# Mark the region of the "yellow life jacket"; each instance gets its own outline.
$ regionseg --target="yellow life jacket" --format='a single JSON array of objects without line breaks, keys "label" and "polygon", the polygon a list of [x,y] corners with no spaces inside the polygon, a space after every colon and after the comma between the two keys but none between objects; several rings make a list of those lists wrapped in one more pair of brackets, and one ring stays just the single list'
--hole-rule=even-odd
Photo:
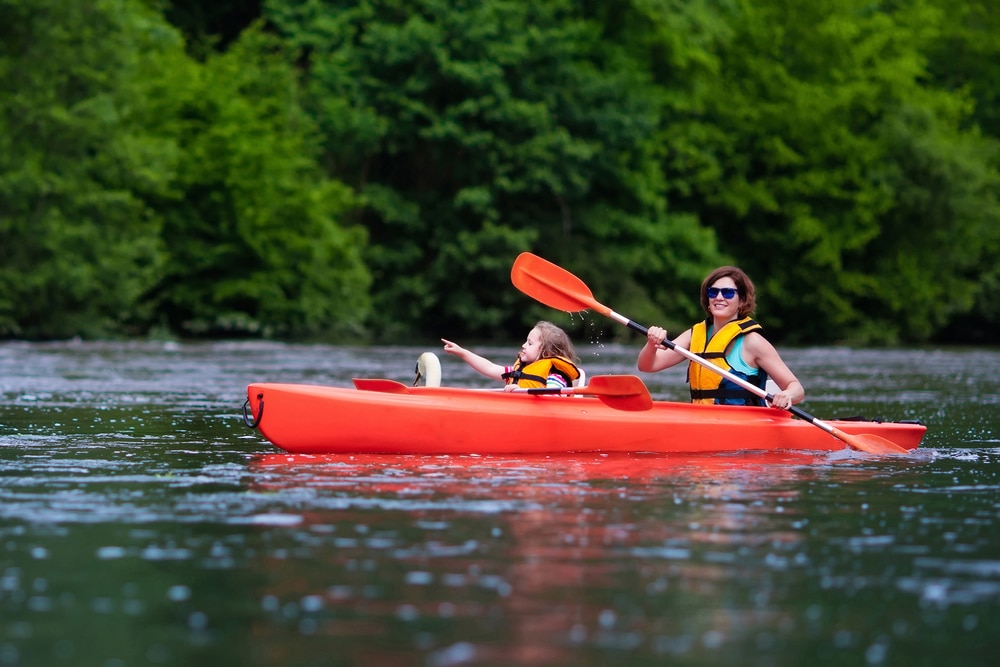
[{"label": "yellow life jacket", "polygon": [[[753,331],[760,331],[764,328],[749,316],[740,320],[727,323],[707,341],[709,319],[693,325],[690,349],[693,353],[726,371],[760,387],[765,387],[767,376],[762,369],[751,375],[735,370],[726,359],[726,352],[730,345],[738,337]],[[688,373],[692,403],[740,405],[763,405],[760,398],[717,373],[694,362],[689,362]]]},{"label": "yellow life jacket", "polygon": [[577,366],[564,357],[545,357],[525,365],[519,358],[515,361],[512,371],[501,374],[508,384],[515,384],[523,388],[541,388],[546,386],[548,375],[555,373],[562,375],[566,380],[567,386],[572,386],[573,381],[580,377],[580,372]]}]

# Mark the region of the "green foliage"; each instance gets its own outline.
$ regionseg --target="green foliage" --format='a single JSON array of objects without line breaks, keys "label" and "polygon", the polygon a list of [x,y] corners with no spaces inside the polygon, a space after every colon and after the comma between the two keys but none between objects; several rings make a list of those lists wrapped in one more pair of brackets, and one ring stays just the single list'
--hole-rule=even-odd
[{"label": "green foliage", "polygon": [[880,267],[870,284],[857,286],[858,304],[865,298],[874,299],[883,314],[884,328],[899,327],[903,340],[927,340],[955,316],[970,311],[982,286],[980,272],[984,258],[989,258],[994,272],[1000,223],[1000,208],[991,196],[1000,186],[996,171],[987,167],[996,160],[996,142],[985,141],[976,132],[956,135],[954,122],[942,119],[943,114],[934,115],[926,107],[899,114],[883,127],[883,134],[894,160],[884,174],[884,183],[893,193],[893,206],[882,218],[879,233],[864,259]]},{"label": "green foliage", "polygon": [[180,30],[184,36],[188,52],[201,60],[211,54],[214,49],[225,50],[247,28],[260,18],[260,0],[149,0],[161,9],[166,19]]},{"label": "green foliage", "polygon": [[138,4],[103,1],[40,0],[30,3],[0,0],[0,295],[0,337],[46,338],[113,333],[146,314],[138,298],[155,280],[163,260],[159,214],[148,202],[167,195],[177,154],[170,140],[147,130],[146,123],[156,100],[148,97],[145,82],[177,63],[182,45],[176,34]]},{"label": "green foliage", "polygon": [[555,314],[510,287],[508,274],[515,255],[530,249],[582,276],[600,300],[638,320],[679,330],[700,316],[696,292],[704,273],[723,262],[743,265],[759,283],[759,315],[772,339],[799,342],[899,343],[940,339],[994,342],[1000,313],[993,296],[1000,281],[1000,64],[996,13],[982,0],[918,0],[877,5],[855,0],[266,0],[262,3],[141,0],[0,0],[0,337],[40,338],[140,334],[155,326],[183,335],[356,338],[367,325],[382,341],[432,340],[442,335],[516,341],[540,317],[587,329],[587,339],[632,335],[612,323]]},{"label": "green foliage", "polygon": [[24,3],[0,0],[2,42],[0,54],[0,260],[0,336],[38,338],[139,333],[161,323],[180,334],[318,336],[357,333],[367,313],[369,275],[360,258],[365,234],[339,226],[336,217],[356,204],[350,189],[325,177],[316,160],[314,125],[298,106],[295,74],[278,44],[251,30],[228,52],[201,65],[186,57],[180,36],[140,1],[79,3],[59,0]]},{"label": "green foliage", "polygon": [[153,291],[158,313],[173,330],[194,334],[314,337],[356,335],[367,313],[369,276],[360,258],[364,240],[362,230],[341,228],[336,219],[356,203],[348,187],[324,177],[317,165],[313,124],[297,105],[295,76],[276,40],[250,29],[225,54],[210,57],[204,66],[189,65],[185,83],[173,88],[174,115],[178,120],[178,140],[183,156],[174,185],[183,195],[164,204],[164,238],[170,255],[161,280]]},{"label": "green foliage", "polygon": [[[972,271],[977,288],[973,307],[964,313],[958,306],[943,333],[946,338],[980,342],[996,342],[996,329],[1000,326],[1000,305],[995,295],[1000,284],[1000,225],[997,220],[1000,191],[997,181],[1000,154],[996,143],[1000,135],[1000,48],[996,36],[1000,28],[1000,17],[992,3],[979,0],[941,0],[941,28],[939,37],[930,45],[928,69],[936,86],[968,95],[975,104],[967,123],[981,130],[981,134],[971,133],[974,139],[960,150],[973,153],[970,161],[975,172],[970,180],[978,186],[975,190],[963,190],[962,210],[957,217],[961,233],[968,241],[971,256],[980,258]],[[969,258],[963,258],[962,266],[969,266]]]},{"label": "green foliage", "polygon": [[531,303],[509,286],[509,270],[516,253],[531,249],[589,277],[609,295],[634,293],[628,303],[647,304],[651,290],[690,302],[694,295],[676,290],[676,278],[689,264],[706,264],[714,248],[710,233],[691,233],[692,217],[668,214],[655,136],[659,119],[658,95],[643,68],[621,47],[601,40],[601,26],[583,16],[566,0],[537,3],[500,0],[468,2],[421,0],[410,2],[292,2],[273,0],[264,12],[308,58],[306,82],[314,112],[320,119],[332,174],[358,187],[368,202],[362,219],[372,238],[367,258],[375,276],[375,328],[391,338],[459,331],[482,337],[518,337],[536,316]]},{"label": "green foliage", "polygon": [[684,149],[695,158],[673,164],[686,187],[681,200],[719,233],[721,246],[758,279],[761,318],[797,341],[851,340],[870,343],[926,340],[957,310],[968,307],[976,286],[971,275],[980,255],[969,243],[987,220],[996,220],[995,206],[975,213],[972,202],[987,203],[995,175],[974,147],[980,138],[963,127],[970,107],[965,95],[927,87],[924,49],[935,39],[939,13],[925,2],[908,3],[898,10],[873,12],[865,2],[740,2],[730,20],[732,38],[719,40],[720,75],[704,99],[704,112],[680,121],[677,133],[701,137],[701,150]]}]

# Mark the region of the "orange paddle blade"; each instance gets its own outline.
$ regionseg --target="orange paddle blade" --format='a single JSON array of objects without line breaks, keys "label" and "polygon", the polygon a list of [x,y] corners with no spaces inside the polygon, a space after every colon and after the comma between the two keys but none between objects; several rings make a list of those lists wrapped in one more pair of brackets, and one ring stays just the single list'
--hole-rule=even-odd
[{"label": "orange paddle blade", "polygon": [[574,392],[592,395],[615,396],[649,396],[648,389],[639,377],[631,375],[599,375],[591,377],[587,385],[583,387],[574,388]]},{"label": "orange paddle blade", "polygon": [[651,409],[653,405],[652,398],[647,388],[639,377],[628,375],[608,375],[606,376],[593,376],[585,387],[573,388],[573,393],[596,396],[612,407],[623,410],[642,411]]},{"label": "orange paddle blade", "polygon": [[515,287],[527,295],[550,307],[567,312],[576,312],[589,309],[595,310],[607,316],[610,310],[596,301],[586,284],[570,272],[532,253],[524,252],[516,258],[511,271],[511,280]]},{"label": "orange paddle blade", "polygon": [[833,427],[830,433],[853,448],[867,453],[879,455],[892,454],[909,453],[909,450],[887,439],[871,434],[860,434],[856,435],[848,434]]}]

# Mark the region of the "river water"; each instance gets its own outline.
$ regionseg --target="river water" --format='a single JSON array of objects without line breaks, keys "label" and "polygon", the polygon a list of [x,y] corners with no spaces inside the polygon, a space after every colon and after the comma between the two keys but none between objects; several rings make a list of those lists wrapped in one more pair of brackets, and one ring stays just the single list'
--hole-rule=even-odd
[{"label": "river water", "polygon": [[[435,667],[466,665],[993,665],[1000,641],[1000,351],[946,349],[877,351],[825,348],[785,350],[783,355],[808,389],[804,409],[823,419],[855,414],[892,419],[920,419],[930,427],[919,451],[910,456],[879,459],[845,450],[821,455],[793,452],[692,456],[570,456],[555,458],[464,456],[290,456],[245,427],[240,412],[249,382],[276,381],[349,386],[351,377],[386,377],[410,383],[419,347],[375,348],[245,343],[69,343],[0,345],[0,665],[417,665]],[[580,350],[588,374],[633,372],[634,347],[596,346]],[[684,400],[682,368],[643,378],[657,399]],[[442,359],[445,384],[486,387],[489,383],[451,357]],[[498,362],[512,356],[516,347],[477,349]]]}]

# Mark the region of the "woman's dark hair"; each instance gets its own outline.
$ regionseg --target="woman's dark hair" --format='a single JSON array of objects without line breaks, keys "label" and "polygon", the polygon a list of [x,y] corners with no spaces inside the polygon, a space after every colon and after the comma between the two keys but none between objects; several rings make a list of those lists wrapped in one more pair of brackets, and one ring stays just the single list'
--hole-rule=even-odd
[{"label": "woman's dark hair", "polygon": [[731,277],[736,285],[740,301],[738,312],[740,318],[746,317],[754,313],[756,306],[756,297],[754,284],[746,273],[740,268],[733,266],[723,266],[712,271],[704,280],[701,287],[700,300],[703,310],[710,315],[709,301],[706,290],[722,277]]}]

